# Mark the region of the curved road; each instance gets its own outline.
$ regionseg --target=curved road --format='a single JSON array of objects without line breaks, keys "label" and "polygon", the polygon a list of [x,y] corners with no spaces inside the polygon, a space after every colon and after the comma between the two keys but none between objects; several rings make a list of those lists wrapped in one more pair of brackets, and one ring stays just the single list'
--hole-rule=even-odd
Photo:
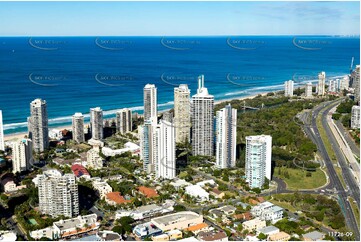
[{"label": "curved road", "polygon": [[[338,191],[339,201],[340,206],[345,216],[346,223],[350,229],[354,231],[357,242],[360,238],[360,234],[359,229],[350,204],[347,198],[349,194],[356,200],[359,207],[360,201],[359,195],[360,197],[359,189],[344,158],[330,129],[328,126],[327,117],[329,111],[341,101],[338,100],[334,101],[330,101],[318,106],[313,110],[312,115],[311,125],[305,125],[305,131],[317,146],[320,153],[324,160],[324,163],[327,168],[330,181],[330,185]],[[342,169],[342,173],[345,181],[351,189],[347,193],[338,177],[333,164],[327,152],[324,144],[321,138],[320,133],[316,124],[316,119],[320,112],[322,116],[321,117],[322,125],[325,130],[330,142],[333,147],[338,161]],[[326,107],[323,111],[322,109]]]}]

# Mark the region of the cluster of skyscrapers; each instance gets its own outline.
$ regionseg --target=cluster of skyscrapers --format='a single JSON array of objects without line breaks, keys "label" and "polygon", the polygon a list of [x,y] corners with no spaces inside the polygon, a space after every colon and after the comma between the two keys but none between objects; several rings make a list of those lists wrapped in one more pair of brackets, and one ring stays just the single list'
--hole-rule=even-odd
[{"label": "cluster of skyscrapers", "polygon": [[[204,75],[198,76],[198,86],[197,93],[191,97],[189,88],[186,84],[182,84],[178,87],[174,88],[174,117],[170,117],[164,118],[158,123],[157,104],[157,90],[155,85],[147,84],[144,88],[144,124],[139,127],[139,131],[141,152],[141,158],[144,163],[144,170],[148,173],[154,173],[158,177],[170,179],[174,178],[176,174],[175,144],[180,143],[191,142],[193,155],[210,156],[214,156],[214,148],[216,148],[217,158],[217,166],[221,168],[234,167],[236,162],[236,140],[237,118],[237,110],[228,105],[217,113],[216,118],[216,132],[214,132],[214,96],[209,94],[208,90],[204,84]],[[216,135],[216,146],[215,143],[215,133]]]},{"label": "cluster of skyscrapers", "polygon": [[[337,92],[345,90],[349,88],[350,81],[349,83],[349,77],[345,76],[347,77],[345,77],[341,79],[330,79],[328,85],[328,92]],[[319,96],[324,96],[326,93],[326,73],[321,71],[318,75],[318,81],[316,85],[316,94]],[[284,82],[284,95],[287,97],[292,97],[294,93],[294,82],[293,80],[289,80]],[[311,98],[313,96],[313,92],[312,88],[313,86],[311,82],[308,82],[305,86],[305,92],[304,96],[307,98]],[[357,66],[356,69],[351,75],[351,79],[355,79],[355,84],[352,86],[356,86],[359,81],[357,81]],[[358,88],[355,88],[355,100],[357,100],[358,94]]]}]

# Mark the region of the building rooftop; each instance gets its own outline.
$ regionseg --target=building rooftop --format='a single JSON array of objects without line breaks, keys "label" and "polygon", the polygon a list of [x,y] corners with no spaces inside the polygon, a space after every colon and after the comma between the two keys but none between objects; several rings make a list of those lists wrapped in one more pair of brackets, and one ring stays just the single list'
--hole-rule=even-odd
[{"label": "building rooftop", "polygon": [[283,211],[283,208],[278,206],[274,206],[270,208],[271,213],[272,212],[276,212]]},{"label": "building rooftop", "polygon": [[303,235],[304,240],[306,238],[312,239],[310,240],[318,241],[323,239],[324,238],[324,234],[320,232],[316,231],[312,231],[314,232],[307,233]]},{"label": "building rooftop", "polygon": [[191,232],[195,231],[209,227],[208,224],[204,223],[199,223],[201,224],[198,224],[191,226],[184,230],[188,231],[192,231]]},{"label": "building rooftop", "polygon": [[228,237],[225,232],[221,231],[217,232],[212,231],[208,232],[200,232],[198,236],[198,238],[202,240],[203,241],[210,241],[221,240]]},{"label": "building rooftop", "polygon": [[73,164],[71,167],[72,170],[75,176],[79,178],[80,177],[84,175],[86,175],[90,176],[90,175],[86,168],[80,164]]},{"label": "building rooftop", "polygon": [[137,208],[134,212],[138,212],[141,213],[153,210],[161,209],[161,207],[155,204],[152,204],[143,206]]},{"label": "building rooftop", "polygon": [[213,193],[219,195],[223,193],[223,191],[221,191],[216,188],[215,187],[212,191]]},{"label": "building rooftop", "polygon": [[194,219],[200,217],[201,215],[191,211],[184,211],[180,212],[163,216],[151,219],[155,222],[153,223],[161,224],[165,226],[179,222]]},{"label": "building rooftop", "polygon": [[236,208],[234,206],[228,205],[226,205],[221,207],[218,209],[226,213],[233,211],[236,211]]},{"label": "building rooftop", "polygon": [[97,235],[90,235],[88,236],[84,236],[78,239],[71,240],[74,241],[101,241],[101,238]]},{"label": "building rooftop", "polygon": [[98,232],[98,236],[101,237],[102,240],[109,241],[118,241],[122,240],[121,234],[120,236],[118,233],[111,231],[103,230],[105,231],[100,231]]},{"label": "building rooftop", "polygon": [[273,226],[269,226],[265,227],[259,230],[260,233],[267,234],[274,231],[279,231],[279,229],[277,227]]},{"label": "building rooftop", "polygon": [[65,220],[60,220],[56,222],[54,222],[54,225],[58,227],[61,230],[66,230],[74,228],[78,226],[80,226],[86,223],[86,224],[90,225],[95,223],[97,218],[97,215],[95,214],[89,214],[91,215],[80,216],[73,218]]},{"label": "building rooftop", "polygon": [[157,191],[154,189],[143,186],[139,186],[141,187],[138,187],[139,192],[140,192],[148,198],[157,197],[158,195]]},{"label": "building rooftop", "polygon": [[122,196],[120,192],[109,192],[111,193],[107,193],[106,196],[107,199],[113,201],[118,204],[122,204],[131,202],[131,200],[127,200]]}]

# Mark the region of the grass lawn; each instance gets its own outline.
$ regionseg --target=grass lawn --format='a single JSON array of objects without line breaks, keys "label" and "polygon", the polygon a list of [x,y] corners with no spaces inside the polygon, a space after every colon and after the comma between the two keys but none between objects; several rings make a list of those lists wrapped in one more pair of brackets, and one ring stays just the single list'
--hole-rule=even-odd
[{"label": "grass lawn", "polygon": [[328,140],[327,134],[326,133],[322,125],[321,119],[321,115],[319,115],[316,120],[317,127],[319,130],[321,138],[325,146],[327,152],[331,160],[334,164],[337,164],[337,161],[336,156],[332,148],[331,144]]},{"label": "grass lawn", "polygon": [[353,212],[355,216],[355,218],[357,222],[359,229],[360,227],[360,212],[357,205],[354,201],[356,201],[351,197],[349,197],[349,199]]},{"label": "grass lawn", "polygon": [[[310,189],[312,189],[320,187],[326,184],[326,177],[324,173],[324,172],[319,169],[318,168],[315,172],[311,172],[311,177],[306,177],[306,173],[308,172],[301,169],[285,168],[276,167],[274,172],[274,176],[281,178],[287,185],[287,188],[291,190]],[[286,169],[289,175],[289,179],[285,177],[283,171],[285,171]],[[281,170],[281,174],[280,176],[278,172],[280,168]]]},{"label": "grass lawn", "polygon": [[33,225],[38,225],[37,221],[33,218],[32,218],[28,220],[29,223]]},{"label": "grass lawn", "polygon": [[278,201],[271,199],[272,200],[268,200],[272,203],[285,209],[287,209],[291,212],[293,212],[297,211],[294,206],[293,206],[288,202]]}]

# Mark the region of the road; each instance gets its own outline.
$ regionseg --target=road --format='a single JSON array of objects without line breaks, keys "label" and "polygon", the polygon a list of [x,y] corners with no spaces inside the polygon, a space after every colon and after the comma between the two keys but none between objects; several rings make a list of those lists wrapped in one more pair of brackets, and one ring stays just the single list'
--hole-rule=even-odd
[{"label": "road", "polygon": [[360,155],[360,149],[358,145],[357,146],[354,140],[353,140],[348,131],[342,124],[340,120],[336,120],[335,123],[341,132],[342,132],[343,136],[348,144],[350,148],[354,154],[355,155],[359,157]]},{"label": "road", "polygon": [[[327,123],[327,115],[330,109],[337,105],[341,101],[339,100],[326,102],[320,105],[313,109],[311,119],[310,125],[306,125],[304,126],[306,134],[310,137],[317,146],[319,152],[324,160],[324,164],[327,168],[330,181],[328,187],[332,187],[338,191],[339,199],[339,203],[345,218],[347,226],[355,233],[356,240],[360,240],[360,235],[356,220],[352,211],[351,206],[347,198],[348,195],[351,195],[356,200],[359,206],[359,189],[355,183],[355,181],[349,169],[347,164],[343,162],[345,162],[341,152],[336,144],[337,144]],[[316,119],[321,112],[322,123],[323,127],[336,154],[336,156],[342,169],[343,176],[347,184],[349,184],[350,190],[349,192],[346,192],[342,185],[342,184],[338,177],[333,164],[327,152],[324,144],[321,138],[320,133],[317,126]],[[325,110],[321,109],[325,108]]]}]

